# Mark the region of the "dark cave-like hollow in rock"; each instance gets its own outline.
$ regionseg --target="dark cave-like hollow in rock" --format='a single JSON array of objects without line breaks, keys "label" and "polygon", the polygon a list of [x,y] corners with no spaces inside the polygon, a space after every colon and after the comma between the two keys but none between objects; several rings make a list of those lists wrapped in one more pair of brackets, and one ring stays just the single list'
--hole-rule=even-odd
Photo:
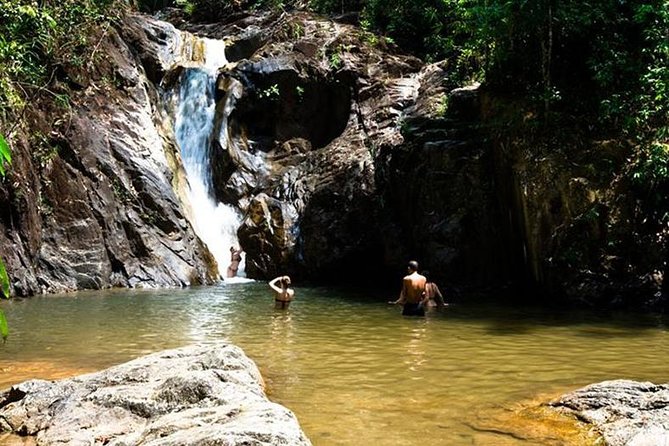
[{"label": "dark cave-like hollow in rock", "polygon": [[267,73],[255,71],[244,71],[245,91],[229,118],[230,135],[234,138],[245,137],[251,151],[261,151],[270,154],[283,143],[299,137],[309,142],[313,150],[324,147],[343,132],[347,124],[351,110],[351,90],[348,82],[342,79],[328,79],[320,77],[302,79],[296,71],[287,69]]},{"label": "dark cave-like hollow in rock", "polygon": [[294,67],[292,62],[265,60],[254,64],[246,63],[232,71],[225,73],[219,83],[224,88],[218,91],[219,101],[231,93],[231,88],[238,88],[230,114],[220,123],[226,125],[227,147],[221,147],[216,141],[210,153],[214,188],[214,194],[220,201],[233,203],[261,191],[264,185],[271,183],[271,179],[258,163],[258,159],[264,159],[267,163],[278,162],[284,165],[290,165],[290,155],[302,154],[325,147],[344,132],[349,121],[352,104],[351,81],[347,76],[329,77],[320,72],[304,73]]}]

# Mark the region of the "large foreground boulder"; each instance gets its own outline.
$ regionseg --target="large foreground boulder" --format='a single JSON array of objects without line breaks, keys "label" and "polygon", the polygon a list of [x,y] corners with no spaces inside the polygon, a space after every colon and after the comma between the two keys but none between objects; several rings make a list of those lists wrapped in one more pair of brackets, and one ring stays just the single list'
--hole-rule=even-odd
[{"label": "large foreground boulder", "polygon": [[202,346],[192,346],[153,354],[95,373],[53,382],[38,380],[26,381],[0,394],[0,430],[34,437],[37,445],[148,445],[311,445],[301,429],[294,414],[283,406],[270,402],[265,396],[261,376],[256,366],[239,348],[227,343]]},{"label": "large foreground boulder", "polygon": [[592,425],[601,432],[608,446],[658,446],[669,445],[669,385],[657,385],[647,382],[638,382],[626,380],[614,380],[591,385],[570,393],[551,403],[551,405],[566,413],[572,414],[581,420]]}]

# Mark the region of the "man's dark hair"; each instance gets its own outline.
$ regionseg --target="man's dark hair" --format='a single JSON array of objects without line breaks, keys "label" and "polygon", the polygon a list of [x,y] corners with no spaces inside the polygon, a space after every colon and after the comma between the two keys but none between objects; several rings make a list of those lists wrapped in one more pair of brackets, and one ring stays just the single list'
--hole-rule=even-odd
[{"label": "man's dark hair", "polygon": [[408,264],[408,268],[412,270],[413,271],[417,271],[419,267],[418,262],[414,260],[410,260]]}]

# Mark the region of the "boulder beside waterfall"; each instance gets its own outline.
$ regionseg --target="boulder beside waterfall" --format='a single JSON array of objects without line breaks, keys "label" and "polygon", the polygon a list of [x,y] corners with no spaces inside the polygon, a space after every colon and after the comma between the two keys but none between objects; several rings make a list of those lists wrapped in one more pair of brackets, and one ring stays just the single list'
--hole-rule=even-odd
[{"label": "boulder beside waterfall", "polygon": [[0,430],[33,437],[39,446],[63,444],[74,445],[162,445],[278,445],[307,446],[311,444],[301,429],[295,416],[290,410],[267,399],[264,392],[262,378],[256,366],[239,347],[229,344],[218,343],[192,346],[156,353],[95,373],[58,381],[30,380],[14,386],[0,394]]},{"label": "boulder beside waterfall", "polygon": [[627,380],[613,380],[590,385],[563,396],[549,405],[564,413],[574,415],[580,420],[595,427],[602,435],[608,446],[656,446],[669,445],[669,384],[659,385],[648,382],[639,382]]}]

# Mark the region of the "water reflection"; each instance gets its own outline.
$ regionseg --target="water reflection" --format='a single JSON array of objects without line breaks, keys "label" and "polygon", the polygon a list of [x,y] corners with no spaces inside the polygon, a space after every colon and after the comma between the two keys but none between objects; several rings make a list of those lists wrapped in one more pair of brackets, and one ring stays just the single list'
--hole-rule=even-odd
[{"label": "water reflection", "polygon": [[[535,308],[509,309],[494,306],[461,304],[423,318],[403,318],[395,308],[365,296],[321,288],[302,288],[288,311],[274,310],[272,295],[264,282],[177,290],[145,291],[121,290],[0,302],[13,330],[8,343],[0,348],[0,388],[32,377],[56,378],[104,368],[149,352],[199,342],[226,340],[240,345],[259,365],[272,398],[295,411],[315,446],[372,444],[400,446],[429,445],[468,445],[587,444],[549,441],[525,431],[528,422],[531,431],[546,432],[532,416],[516,415],[516,407],[593,382],[621,377],[667,383],[669,376],[664,359],[669,351],[669,338],[663,317],[609,315],[609,320],[596,313],[540,310]],[[527,434],[529,441],[514,438]]]},{"label": "water reflection", "polygon": [[280,346],[284,344],[290,345],[294,342],[293,335],[293,329],[292,316],[289,310],[275,310],[271,317],[271,338],[274,345]]},{"label": "water reflection", "polygon": [[408,367],[410,380],[419,380],[423,377],[420,375],[421,367],[426,360],[425,342],[424,338],[426,333],[428,320],[422,320],[418,322],[420,325],[411,329],[409,339],[407,346],[407,352],[405,362]]}]

